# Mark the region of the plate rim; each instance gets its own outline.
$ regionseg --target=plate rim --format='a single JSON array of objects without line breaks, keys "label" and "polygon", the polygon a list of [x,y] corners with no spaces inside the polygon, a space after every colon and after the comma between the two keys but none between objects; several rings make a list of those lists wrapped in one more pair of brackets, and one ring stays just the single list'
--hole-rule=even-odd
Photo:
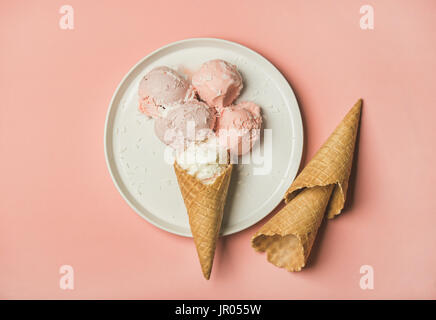
[{"label": "plate rim", "polygon": [[[293,89],[288,80],[278,68],[264,56],[250,48],[236,42],[219,38],[203,37],[195,37],[180,40],[169,43],[154,50],[142,58],[130,68],[118,84],[109,103],[109,107],[106,114],[104,129],[104,144],[105,162],[113,183],[123,199],[135,213],[157,228],[164,230],[170,233],[185,237],[192,238],[192,233],[188,234],[174,230],[162,225],[143,214],[136,207],[124,193],[121,189],[113,171],[109,157],[108,148],[109,134],[113,132],[108,130],[109,120],[114,110],[114,102],[118,95],[122,86],[129,77],[136,69],[140,65],[146,60],[159,52],[164,50],[169,47],[179,45],[186,42],[199,41],[220,42],[225,44],[239,47],[255,55],[265,62],[279,73],[285,81],[286,87],[292,95],[296,103],[298,112],[297,113],[298,118],[296,122],[298,127],[295,131],[298,136],[292,142],[301,141],[294,152],[296,152],[295,159],[299,159],[295,170],[288,175],[290,179],[289,187],[294,180],[301,164],[304,144],[304,130],[299,103],[296,97]],[[232,229],[226,232],[220,233],[220,236],[225,236],[237,233],[251,227],[269,215],[280,204],[281,200],[276,205],[272,211],[261,217],[257,217],[247,225],[243,225]]]}]

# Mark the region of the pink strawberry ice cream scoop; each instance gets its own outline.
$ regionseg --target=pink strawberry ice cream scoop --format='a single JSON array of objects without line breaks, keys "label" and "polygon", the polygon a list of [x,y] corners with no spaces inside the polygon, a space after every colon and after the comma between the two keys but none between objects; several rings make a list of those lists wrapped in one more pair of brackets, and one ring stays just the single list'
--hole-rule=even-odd
[{"label": "pink strawberry ice cream scoop", "polygon": [[180,103],[195,98],[195,93],[191,85],[185,79],[172,69],[165,66],[161,66],[153,69],[143,77],[139,85],[138,93],[139,97],[139,110],[149,116],[155,118],[160,117],[160,112],[171,104]]},{"label": "pink strawberry ice cream scoop", "polygon": [[194,100],[173,107],[168,111],[164,117],[157,118],[155,121],[155,132],[157,137],[166,144],[171,146],[176,149],[180,149],[184,147],[187,142],[198,141],[202,141],[214,134],[213,131],[215,124],[216,117],[215,110],[204,103],[199,101]]},{"label": "pink strawberry ice cream scoop", "polygon": [[235,66],[223,60],[218,60],[205,61],[198,71],[193,74],[192,79],[192,83],[195,89],[198,93],[201,99],[211,106],[218,108],[224,107],[230,105],[239,95],[243,87],[242,77]]},{"label": "pink strawberry ice cream scoop", "polygon": [[259,106],[252,102],[242,102],[238,104],[230,106],[226,108],[222,108],[217,116],[216,129],[219,143],[228,149],[233,155],[242,155],[248,153],[252,148],[260,136],[260,130],[262,123],[261,110]]}]

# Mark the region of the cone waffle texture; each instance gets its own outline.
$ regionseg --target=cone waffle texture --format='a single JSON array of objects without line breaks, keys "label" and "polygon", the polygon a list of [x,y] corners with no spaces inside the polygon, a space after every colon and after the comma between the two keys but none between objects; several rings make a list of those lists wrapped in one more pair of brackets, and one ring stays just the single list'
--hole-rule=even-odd
[{"label": "cone waffle texture", "polygon": [[190,226],[196,247],[203,274],[206,279],[209,279],[212,267],[216,245],[222,221],[225,202],[231,176],[232,168],[230,164],[221,175],[217,177],[214,183],[207,185],[188,173],[175,162],[174,167],[181,193],[188,213]]},{"label": "cone waffle texture", "polygon": [[325,212],[327,204],[334,186],[330,185],[328,186],[308,188],[304,190],[300,193],[271,219],[268,223],[263,226],[255,236],[252,241],[253,247],[258,251],[266,251],[268,261],[279,267],[284,268],[289,271],[299,271],[304,267]]},{"label": "cone waffle texture", "polygon": [[362,101],[360,99],[353,107],[308,164],[294,181],[285,195],[285,206],[260,229],[252,238],[252,246],[257,251],[266,252],[268,261],[289,271],[300,271],[306,264],[319,227],[326,212],[328,217],[331,218],[340,213],[344,206],[348,187],[348,182],[352,165],[356,139],[360,118]]},{"label": "cone waffle texture", "polygon": [[285,195],[285,201],[288,202],[294,197],[297,191],[303,188],[308,188],[316,186],[325,186],[331,184],[335,185],[333,192],[331,201],[327,210],[327,214],[328,218],[332,218],[340,213],[344,206],[348,187],[348,182],[352,166],[356,137],[359,125],[360,116],[361,112],[362,100],[359,100],[353,107],[319,150],[295,180]]}]

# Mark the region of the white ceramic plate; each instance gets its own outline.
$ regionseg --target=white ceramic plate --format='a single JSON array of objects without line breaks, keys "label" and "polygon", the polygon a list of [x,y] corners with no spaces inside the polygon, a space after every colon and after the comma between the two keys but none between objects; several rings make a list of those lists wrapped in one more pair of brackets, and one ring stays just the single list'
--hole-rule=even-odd
[{"label": "white ceramic plate", "polygon": [[[223,235],[235,233],[251,226],[269,214],[279,203],[295,177],[300,163],[303,145],[303,127],[297,101],[289,84],[280,72],[267,60],[257,53],[241,45],[224,40],[207,38],[198,38],[174,42],[155,51],[144,58],[129,71],[116,90],[110,104],[105,127],[105,152],[108,167],[115,185],[125,200],[138,214],[157,227],[179,235],[191,236],[187,215],[172,166],[164,161],[164,145],[154,136],[154,122],[138,112],[138,84],[142,77],[155,66],[164,65],[180,70],[196,70],[204,61],[220,58],[235,64],[244,78],[244,89],[237,101],[250,100],[261,106],[264,119],[264,129],[271,129],[271,143],[267,143],[267,133],[264,133],[260,143],[254,148],[254,152],[271,154],[270,160],[260,164],[240,164],[235,167],[227,199],[221,231]],[[254,174],[255,168],[268,174]],[[270,146],[270,152],[266,146]]]}]

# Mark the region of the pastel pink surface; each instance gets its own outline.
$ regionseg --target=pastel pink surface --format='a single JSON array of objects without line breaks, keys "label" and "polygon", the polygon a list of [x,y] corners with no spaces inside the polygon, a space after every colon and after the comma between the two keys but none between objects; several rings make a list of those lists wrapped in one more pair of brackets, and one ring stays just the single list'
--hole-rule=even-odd
[{"label": "pastel pink surface", "polygon": [[[375,30],[361,30],[359,8],[368,1],[224,1],[219,7],[208,1],[69,1],[75,11],[75,30],[59,29],[59,8],[65,3],[58,1],[0,1],[0,94],[0,148],[2,156],[0,171],[0,298],[171,298],[237,298],[294,299],[317,298],[436,298],[436,235],[433,228],[436,223],[434,192],[436,151],[434,73],[436,66],[436,3],[432,1],[372,1],[375,13]],[[308,269],[292,275],[268,263],[265,256],[250,249],[250,238],[260,225],[220,240],[210,282],[202,278],[192,240],[161,231],[136,215],[116,191],[106,167],[103,149],[104,122],[109,102],[117,85],[129,68],[145,55],[165,44],[189,37],[217,37],[239,42],[259,52],[272,61],[288,79],[295,90],[304,119],[306,148],[303,163],[307,162],[356,100],[362,96],[364,104],[359,143],[357,169],[352,185],[351,205],[344,213],[320,230]],[[75,272],[75,290],[60,290],[59,267],[71,264]],[[359,285],[361,265],[373,265],[375,277],[374,290],[362,290]],[[229,21],[239,21],[236,31],[233,23],[223,23],[223,17]],[[143,16],[151,5],[155,14]]]}]

